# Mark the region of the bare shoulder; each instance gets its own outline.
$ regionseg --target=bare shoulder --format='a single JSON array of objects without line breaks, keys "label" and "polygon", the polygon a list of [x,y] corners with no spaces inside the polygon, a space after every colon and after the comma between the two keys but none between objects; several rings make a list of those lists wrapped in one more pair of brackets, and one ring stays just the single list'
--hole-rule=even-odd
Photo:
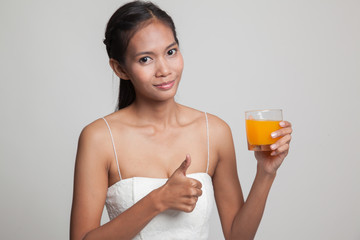
[{"label": "bare shoulder", "polygon": [[127,119],[126,115],[126,110],[124,109],[125,110],[120,110],[103,117],[96,120],[84,127],[84,128],[81,133],[80,138],[82,138],[85,140],[90,141],[94,143],[100,144],[109,139],[110,139],[109,131],[108,126],[111,130],[116,124],[116,126],[120,126],[124,125],[122,121],[120,120]]},{"label": "bare shoulder", "polygon": [[220,139],[222,139],[225,137],[231,137],[231,129],[230,127],[224,120],[217,116],[212,114],[207,113],[208,117],[209,124],[209,128],[211,128],[212,135]]},{"label": "bare shoulder", "polygon": [[111,146],[111,140],[110,135],[108,129],[104,120],[100,118],[91,123],[84,127],[80,135],[78,145],[77,161],[85,162],[91,161],[95,161],[99,163],[104,164],[108,166],[111,155],[111,148],[108,146]]},{"label": "bare shoulder", "polygon": [[229,126],[224,120],[217,116],[213,114],[207,113],[209,121],[210,123],[210,120],[213,124],[215,128],[216,127],[220,129],[218,130],[230,130],[230,127]]},{"label": "bare shoulder", "polygon": [[105,119],[97,119],[83,128],[80,135],[79,141],[82,142],[97,144],[101,143],[107,137],[108,133],[106,124],[104,120]]}]

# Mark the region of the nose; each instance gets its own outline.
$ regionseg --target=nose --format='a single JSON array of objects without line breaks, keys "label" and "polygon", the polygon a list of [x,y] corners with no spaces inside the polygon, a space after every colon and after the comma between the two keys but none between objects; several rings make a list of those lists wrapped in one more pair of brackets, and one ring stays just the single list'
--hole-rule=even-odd
[{"label": "nose", "polygon": [[155,77],[165,77],[171,74],[170,68],[166,59],[158,59],[157,63],[156,64],[156,68]]}]

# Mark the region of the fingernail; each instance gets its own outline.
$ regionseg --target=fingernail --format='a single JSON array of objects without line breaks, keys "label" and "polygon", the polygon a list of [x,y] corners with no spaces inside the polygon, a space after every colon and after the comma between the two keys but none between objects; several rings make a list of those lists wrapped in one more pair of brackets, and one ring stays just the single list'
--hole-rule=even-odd
[{"label": "fingernail", "polygon": [[285,122],[280,122],[280,126],[283,127],[285,127]]},{"label": "fingernail", "polygon": [[270,155],[272,156],[276,155],[275,151],[273,151],[273,153],[272,151]]},{"label": "fingernail", "polygon": [[273,144],[269,147],[273,150],[276,148],[276,144]]},{"label": "fingernail", "polygon": [[276,138],[277,134],[278,133],[274,132],[272,134],[271,132],[271,137],[274,138]]}]

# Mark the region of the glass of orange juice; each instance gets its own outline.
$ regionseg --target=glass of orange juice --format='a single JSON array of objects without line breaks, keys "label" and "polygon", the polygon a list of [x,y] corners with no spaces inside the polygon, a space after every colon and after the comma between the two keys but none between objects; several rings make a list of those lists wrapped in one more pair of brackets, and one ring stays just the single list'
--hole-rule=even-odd
[{"label": "glass of orange juice", "polygon": [[254,151],[271,151],[270,145],[276,142],[280,138],[272,138],[271,133],[281,128],[279,124],[282,119],[282,109],[268,109],[266,110],[260,110],[246,111],[245,113],[246,131],[247,135],[248,149]]}]

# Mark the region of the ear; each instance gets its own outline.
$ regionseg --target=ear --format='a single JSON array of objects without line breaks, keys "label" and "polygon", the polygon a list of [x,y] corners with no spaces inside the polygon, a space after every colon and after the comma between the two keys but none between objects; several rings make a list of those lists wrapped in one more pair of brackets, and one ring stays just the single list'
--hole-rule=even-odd
[{"label": "ear", "polygon": [[125,70],[120,64],[118,61],[112,58],[110,58],[109,63],[111,67],[115,73],[118,77],[125,80],[129,80],[129,79],[128,75]]}]

